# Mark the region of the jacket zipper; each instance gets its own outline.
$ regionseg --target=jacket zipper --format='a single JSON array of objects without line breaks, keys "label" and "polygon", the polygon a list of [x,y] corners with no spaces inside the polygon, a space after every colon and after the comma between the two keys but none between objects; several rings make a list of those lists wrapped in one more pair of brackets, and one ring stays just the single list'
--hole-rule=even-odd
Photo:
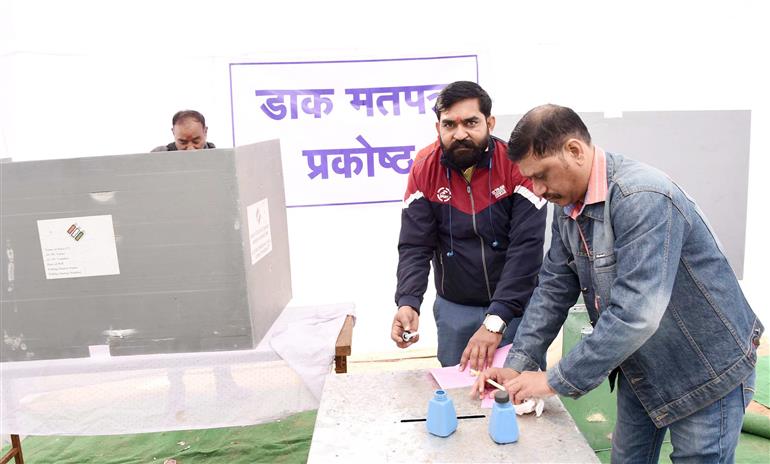
[{"label": "jacket zipper", "polygon": [[445,294],[444,289],[444,284],[445,270],[443,262],[443,253],[440,252],[440,249],[438,254],[441,271],[441,295]]},{"label": "jacket zipper", "polygon": [[488,295],[488,299],[491,303],[492,297],[487,268],[486,264],[485,251],[484,241],[478,232],[477,227],[476,218],[475,203],[472,194],[470,183],[466,180],[466,188],[469,195],[472,209],[472,219],[473,227],[474,231],[479,238],[481,247],[482,266],[484,273],[486,287]]}]

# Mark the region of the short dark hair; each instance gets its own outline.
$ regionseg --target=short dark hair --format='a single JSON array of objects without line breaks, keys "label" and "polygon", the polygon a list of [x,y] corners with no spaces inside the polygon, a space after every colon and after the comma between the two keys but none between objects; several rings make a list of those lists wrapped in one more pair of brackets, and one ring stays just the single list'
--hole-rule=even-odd
[{"label": "short dark hair", "polygon": [[577,138],[588,144],[591,144],[591,137],[585,125],[577,113],[570,108],[551,104],[547,104],[535,108],[527,112],[516,125],[511,134],[508,144],[508,156],[512,161],[517,162],[525,158],[530,151],[538,158],[543,158],[554,154],[561,148],[568,138]]},{"label": "short dark hair", "polygon": [[193,110],[181,110],[174,114],[172,118],[172,127],[177,125],[177,123],[184,120],[189,118],[194,119],[201,123],[204,128],[206,127],[205,118],[200,112]]},{"label": "short dark hair", "polygon": [[433,109],[440,120],[440,113],[446,110],[456,103],[462,100],[474,98],[478,99],[480,111],[488,118],[491,115],[492,101],[487,92],[475,82],[467,81],[457,81],[446,86],[439,94]]}]

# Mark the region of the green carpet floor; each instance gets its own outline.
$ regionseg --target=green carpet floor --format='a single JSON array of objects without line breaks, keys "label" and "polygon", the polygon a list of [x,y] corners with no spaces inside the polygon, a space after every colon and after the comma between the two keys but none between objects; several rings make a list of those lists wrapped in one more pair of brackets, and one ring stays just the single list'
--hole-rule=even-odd
[{"label": "green carpet floor", "polygon": [[161,464],[167,459],[172,458],[179,464],[207,464],[304,463],[307,459],[317,411],[308,411],[272,423],[254,426],[113,436],[61,437],[28,437],[21,442],[25,463],[32,464]]}]

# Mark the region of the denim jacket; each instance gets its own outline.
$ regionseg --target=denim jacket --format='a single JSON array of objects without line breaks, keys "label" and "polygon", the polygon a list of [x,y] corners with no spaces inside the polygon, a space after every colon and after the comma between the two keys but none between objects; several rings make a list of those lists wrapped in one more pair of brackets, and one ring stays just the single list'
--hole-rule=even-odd
[{"label": "denim jacket", "polygon": [[[764,329],[749,305],[712,229],[694,201],[663,173],[643,164],[616,154],[607,153],[607,201],[587,206],[574,221],[561,208],[555,208],[551,244],[539,276],[539,283],[534,292],[505,365],[517,371],[538,369],[537,363],[557,334],[581,291],[594,329],[591,335],[581,340],[547,375],[549,385],[561,395],[577,398],[596,387],[618,366],[657,427],[663,427],[704,407],[727,394],[753,372],[759,339]],[[582,227],[584,243],[577,228]]]}]

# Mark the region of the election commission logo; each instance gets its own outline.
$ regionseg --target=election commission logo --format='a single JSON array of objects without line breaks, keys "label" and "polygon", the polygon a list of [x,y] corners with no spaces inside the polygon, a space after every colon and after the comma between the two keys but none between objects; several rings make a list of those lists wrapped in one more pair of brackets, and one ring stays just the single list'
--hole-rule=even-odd
[{"label": "election commission logo", "polygon": [[451,199],[452,195],[450,189],[447,187],[442,187],[437,190],[437,197],[440,201],[444,202],[448,202]]}]

